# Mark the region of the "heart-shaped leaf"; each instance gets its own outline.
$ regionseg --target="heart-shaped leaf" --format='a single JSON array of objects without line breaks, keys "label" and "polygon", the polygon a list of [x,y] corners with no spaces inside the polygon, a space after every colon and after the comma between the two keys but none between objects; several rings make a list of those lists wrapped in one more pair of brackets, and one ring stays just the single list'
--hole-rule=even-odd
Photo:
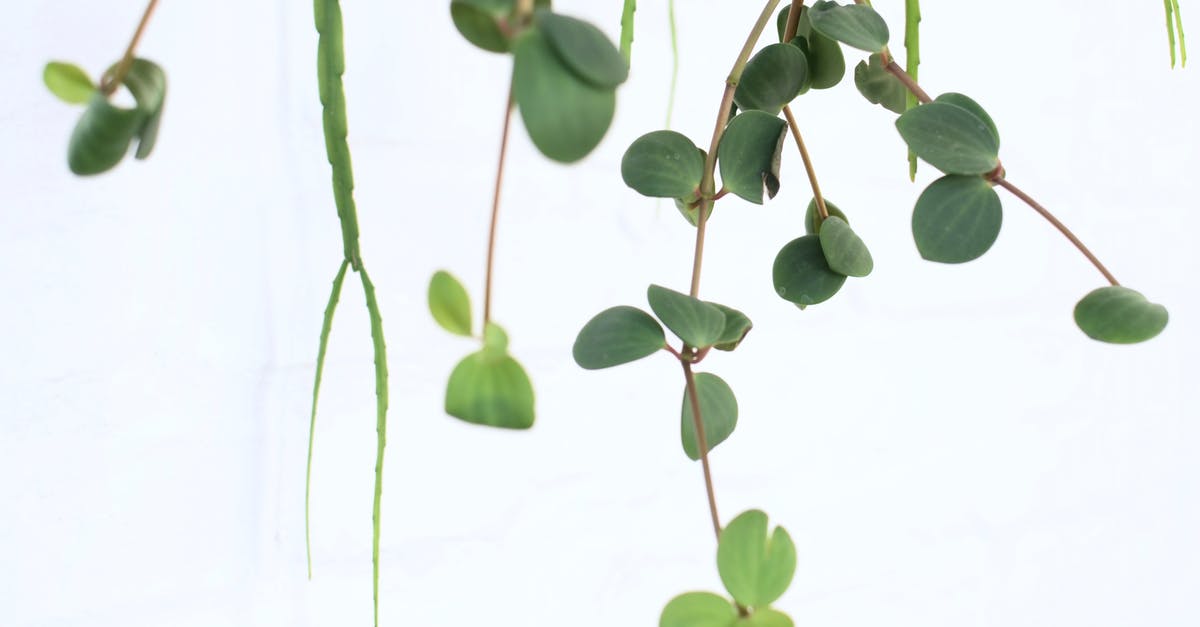
[{"label": "heart-shaped leaf", "polygon": [[444,271],[438,271],[432,276],[428,289],[428,306],[433,317],[438,324],[449,332],[463,336],[471,336],[472,319],[469,295],[464,287],[455,277]]},{"label": "heart-shaped leaf", "polygon": [[[700,410],[701,421],[704,427],[707,451],[710,451],[729,437],[736,428],[738,413],[736,397],[727,383],[718,376],[708,373],[695,373],[694,378]],[[695,428],[694,416],[689,392],[686,385],[683,392],[681,416],[681,441],[685,454],[693,460],[699,460],[701,456]]]},{"label": "heart-shaped leaf", "polygon": [[907,110],[906,99],[908,92],[903,83],[895,76],[886,70],[882,60],[882,56],[878,54],[872,54],[867,61],[860,61],[855,68],[855,84],[861,94],[871,103],[880,105],[896,114],[902,114]]},{"label": "heart-shaped leaf", "polygon": [[600,29],[587,22],[548,11],[537,11],[536,24],[543,35],[565,64],[582,79],[596,87],[604,89],[614,89],[627,79],[629,68],[620,52]]},{"label": "heart-shaped leaf", "polygon": [[1148,301],[1140,292],[1121,286],[1109,286],[1093,290],[1077,304],[1074,311],[1075,320],[1080,329],[1091,338],[1108,343],[1123,344],[1139,343],[1156,337],[1167,325],[1169,316],[1165,307]]},{"label": "heart-shaped leaf", "polygon": [[657,321],[647,313],[637,308],[628,306],[618,306],[606,310],[592,318],[579,333],[573,347],[573,357],[578,365],[586,369],[601,369],[628,363],[650,355],[664,348],[666,344],[664,331]]},{"label": "heart-shaped leaf", "polygon": [[773,115],[760,111],[749,111],[738,115],[729,123],[719,144],[718,155],[722,183],[725,189],[750,202],[761,205],[765,198],[773,198],[779,189],[779,175],[781,156],[787,129],[784,121]]},{"label": "heart-shaped leaf", "polygon": [[735,92],[735,102],[741,111],[760,110],[776,115],[789,103],[799,95],[807,80],[808,64],[804,54],[799,47],[786,44],[772,44],[763,48],[748,61]]},{"label": "heart-shaped leaf", "polygon": [[820,244],[830,269],[835,272],[854,277],[866,277],[873,269],[873,259],[867,247],[846,222],[838,217],[832,215],[821,223],[819,236]]},{"label": "heart-shaped leaf", "polygon": [[[807,207],[805,215],[805,225],[806,233],[811,234],[818,234],[820,225],[823,221],[820,215],[815,198],[810,201]],[[824,202],[829,215],[839,217],[848,224],[848,219],[845,214],[827,198],[823,198]]]},{"label": "heart-shaped leaf", "polygon": [[526,429],[532,427],[534,420],[534,394],[531,383],[524,370],[516,360],[506,354],[485,348],[464,358],[451,373],[447,387],[445,401],[445,410],[447,414],[470,423],[509,429]]},{"label": "heart-shaped leaf", "polygon": [[677,596],[666,605],[660,618],[659,627],[732,627],[738,620],[737,610],[729,600],[715,594],[704,592],[691,592]]},{"label": "heart-shaped leaf", "polygon": [[781,249],[775,260],[773,268],[773,280],[777,294],[783,299],[804,307],[826,301],[839,291],[846,281],[847,276],[833,271],[829,266],[822,249],[818,235],[805,235],[790,242]]},{"label": "heart-shaped leaf", "polygon": [[718,350],[731,351],[737,347],[753,327],[751,320],[741,311],[716,303],[710,303],[721,310],[725,317],[725,327],[714,348]]},{"label": "heart-shaped leaf", "polygon": [[737,516],[722,530],[719,538],[717,559],[720,576],[726,588],[737,602],[744,606],[757,608],[766,606],[780,597],[790,585],[796,566],[796,551],[790,536],[782,527],[776,527],[768,537],[768,517],[763,511],[750,510]]},{"label": "heart-shaped leaf", "polygon": [[687,295],[656,285],[651,285],[647,292],[648,301],[652,309],[662,323],[689,346],[698,349],[710,347],[722,339],[725,327],[725,316],[718,307]]},{"label": "heart-shaped leaf", "polygon": [[553,160],[565,163],[577,162],[591,152],[603,138],[612,120],[615,109],[615,94],[612,89],[600,88],[586,82],[565,66],[559,56],[536,29],[530,29],[516,41],[513,83],[514,97],[533,143],[546,156]]},{"label": "heart-shaped leaf", "polygon": [[83,104],[89,101],[96,88],[92,81],[86,72],[78,66],[63,62],[51,61],[45,67],[43,73],[43,79],[46,86],[54,95],[64,102],[70,104]]},{"label": "heart-shaped leaf", "polygon": [[947,174],[975,175],[989,173],[998,166],[999,141],[993,131],[994,127],[971,110],[955,104],[935,101],[909,110],[897,119],[896,126],[911,150],[919,157]]},{"label": "heart-shaped leaf", "polygon": [[947,175],[933,182],[918,198],[912,217],[913,236],[921,256],[927,260],[944,263],[964,263],[982,256],[995,242],[1000,232],[1003,214],[1001,201],[990,183],[980,176]]},{"label": "heart-shaped leaf", "polygon": [[821,0],[812,5],[807,12],[812,29],[821,34],[850,46],[872,53],[882,52],[886,48],[889,38],[889,31],[885,21],[870,6],[859,4],[842,5],[826,0]]},{"label": "heart-shaped leaf", "polygon": [[643,135],[632,143],[622,159],[621,172],[626,185],[645,196],[678,199],[692,194],[700,184],[704,167],[704,154],[685,136],[674,131],[660,130]]}]

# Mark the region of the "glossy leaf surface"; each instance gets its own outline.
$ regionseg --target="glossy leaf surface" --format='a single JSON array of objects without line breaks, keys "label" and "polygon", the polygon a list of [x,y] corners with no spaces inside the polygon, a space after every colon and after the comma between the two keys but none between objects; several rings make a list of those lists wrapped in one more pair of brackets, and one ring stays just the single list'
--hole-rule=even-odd
[{"label": "glossy leaf surface", "polygon": [[758,110],[777,115],[783,108],[800,94],[808,75],[808,64],[804,53],[796,46],[785,44],[772,44],[763,48],[748,61],[735,92],[735,102],[741,111]]},{"label": "glossy leaf surface", "polygon": [[[716,375],[708,373],[695,373],[694,378],[700,410],[701,420],[704,427],[707,451],[710,451],[729,437],[737,427],[738,407],[735,395],[727,383]],[[699,460],[701,456],[696,435],[694,415],[688,390],[686,386],[683,391],[681,415],[681,442],[686,455],[693,460]]]},{"label": "glossy leaf surface", "polygon": [[604,89],[614,89],[627,79],[629,68],[621,53],[601,30],[589,23],[575,18],[546,11],[537,11],[535,20],[538,28],[566,66],[582,79],[596,87]]},{"label": "glossy leaf surface", "polygon": [[814,31],[852,47],[873,53],[882,52],[887,45],[889,38],[889,32],[886,23],[870,6],[858,4],[840,5],[833,1],[821,0],[811,6],[807,12],[811,27]]},{"label": "glossy leaf surface", "polygon": [[818,235],[805,235],[785,245],[778,254],[773,265],[773,278],[776,291],[781,298],[804,307],[826,301],[838,292],[846,281],[846,275],[840,274],[830,269],[823,252]]},{"label": "glossy leaf surface", "polygon": [[1002,225],[1003,214],[1001,201],[990,183],[979,176],[966,176],[948,175],[933,182],[918,198],[912,217],[912,228],[914,239],[921,256],[927,260],[944,263],[964,263],[975,259],[986,253],[997,239]]},{"label": "glossy leaf surface", "polygon": [[861,239],[844,220],[832,215],[821,223],[819,236],[820,244],[830,269],[835,272],[854,277],[866,277],[873,269],[873,259],[868,249]]},{"label": "glossy leaf surface", "polygon": [[431,279],[427,295],[428,305],[432,316],[441,327],[454,334],[465,336],[471,336],[471,312],[469,294],[458,280],[447,272],[438,270]]},{"label": "glossy leaf surface", "polygon": [[704,154],[686,136],[673,131],[661,130],[645,134],[633,142],[625,153],[621,165],[621,174],[626,185],[645,196],[674,199],[688,196],[698,189],[703,173],[704,165]]},{"label": "glossy leaf surface", "polygon": [[732,627],[738,619],[737,610],[729,600],[715,594],[704,592],[691,592],[677,596],[666,605],[660,618],[659,627]]},{"label": "glossy leaf surface", "polygon": [[665,334],[660,324],[646,312],[631,306],[618,306],[606,310],[592,318],[579,333],[573,347],[573,358],[579,366],[586,369],[601,369],[628,363],[650,355],[664,348],[666,344]]},{"label": "glossy leaf surface", "polygon": [[534,421],[534,395],[531,383],[524,370],[516,360],[506,354],[500,354],[486,348],[469,355],[460,362],[451,373],[448,383],[445,400],[445,410],[447,414],[470,423],[509,429],[525,429],[531,427]]},{"label": "glossy leaf surface", "polygon": [[757,510],[748,510],[730,521],[720,534],[717,557],[720,576],[724,585],[736,601],[744,606],[757,608],[767,606],[781,596],[790,585],[796,566],[796,554],[795,547],[788,533],[780,526],[768,535],[768,517],[764,512]]},{"label": "glossy leaf surface", "polygon": [[937,101],[908,110],[897,119],[896,126],[909,148],[919,157],[947,174],[977,175],[992,172],[999,163],[998,157],[999,143],[992,126],[973,111],[954,104]]},{"label": "glossy leaf surface", "polygon": [[1142,342],[1157,336],[1167,325],[1170,316],[1164,306],[1149,302],[1140,292],[1121,286],[1107,286],[1092,291],[1077,304],[1074,311],[1074,318],[1080,329],[1091,338],[1105,342],[1117,344],[1129,344]]},{"label": "glossy leaf surface", "polygon": [[43,73],[43,80],[48,90],[62,101],[69,104],[83,104],[88,102],[97,88],[88,75],[83,69],[75,65],[63,62],[52,61],[46,64]]},{"label": "glossy leaf surface", "polygon": [[648,289],[647,296],[651,308],[662,323],[689,346],[699,349],[709,347],[720,341],[725,329],[725,316],[718,307],[685,294],[652,284]]},{"label": "glossy leaf surface", "polygon": [[720,142],[718,151],[719,167],[723,185],[727,190],[752,203],[762,204],[765,198],[773,198],[779,189],[779,174],[782,150],[787,131],[786,122],[773,115],[760,111],[750,111],[738,115],[730,122]]}]

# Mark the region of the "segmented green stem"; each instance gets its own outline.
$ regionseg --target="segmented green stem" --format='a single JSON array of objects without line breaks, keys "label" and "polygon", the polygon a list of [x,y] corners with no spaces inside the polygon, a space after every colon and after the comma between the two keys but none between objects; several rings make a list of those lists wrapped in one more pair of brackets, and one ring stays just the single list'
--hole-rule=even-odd
[{"label": "segmented green stem", "polygon": [[385,343],[382,325],[382,319],[376,298],[374,287],[368,276],[366,269],[362,268],[359,273],[361,277],[370,323],[374,355],[376,399],[376,420],[377,442],[372,522],[373,526],[372,558],[373,566],[373,585],[374,619],[376,627],[379,623],[380,531],[384,451],[386,444],[387,411],[388,407],[388,375]]},{"label": "segmented green stem", "polygon": [[327,348],[333,320],[344,280],[349,265],[349,261],[343,261],[334,279],[329,299],[325,311],[320,337],[312,399],[305,482],[305,538],[308,578],[312,579],[312,561],[310,523],[310,506],[311,480],[315,430],[319,393]]},{"label": "segmented green stem", "polygon": [[626,64],[629,64],[631,59],[631,50],[634,37],[634,16],[637,6],[636,0],[624,0],[624,3],[621,20],[620,45],[620,51],[625,60]]},{"label": "segmented green stem", "polygon": [[[906,72],[912,77],[914,81],[918,80],[918,70],[920,62],[920,35],[919,26],[921,19],[920,0],[905,0],[906,22],[904,43],[906,50]],[[909,149],[908,155],[910,180],[914,181],[918,166],[918,160],[916,154]],[[911,109],[918,105],[917,97],[911,92],[906,92],[906,109]]]}]

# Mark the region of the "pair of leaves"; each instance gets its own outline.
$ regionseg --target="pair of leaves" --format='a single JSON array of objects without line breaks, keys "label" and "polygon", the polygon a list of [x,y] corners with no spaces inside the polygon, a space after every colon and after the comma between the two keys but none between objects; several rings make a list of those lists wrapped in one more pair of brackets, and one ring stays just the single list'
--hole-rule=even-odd
[{"label": "pair of leaves", "polygon": [[[47,86],[57,97],[70,104],[88,104],[71,135],[68,148],[68,164],[71,171],[78,175],[94,175],[110,170],[124,158],[136,138],[137,142],[135,157],[140,160],[150,155],[156,142],[164,105],[166,89],[166,75],[156,63],[140,58],[134,58],[121,82],[135,98],[136,106],[132,109],[116,106],[92,82],[86,73],[76,66],[60,62],[50,62],[45,69],[42,77]],[[116,71],[119,63],[109,68],[108,73]]]},{"label": "pair of leaves", "polygon": [[830,217],[821,219],[814,200],[810,202],[806,215],[807,234],[786,244],[777,255],[773,267],[773,280],[777,295],[803,308],[826,301],[840,290],[848,276],[865,277],[873,270],[873,259],[867,247],[850,226],[843,212],[826,199],[825,203]]},{"label": "pair of leaves", "polygon": [[747,617],[739,617],[736,606],[724,597],[712,593],[702,592],[691,592],[675,597],[664,609],[660,619],[659,627],[794,627],[793,621],[785,614],[771,608],[765,608],[757,610]]},{"label": "pair of leaves", "polygon": [[809,19],[808,6],[802,6],[797,25],[795,36],[788,42],[783,41],[786,34],[786,27],[791,7],[786,5],[779,13],[777,19],[778,36],[781,43],[787,43],[800,48],[808,61],[808,75],[806,83],[801,91],[802,95],[810,89],[827,89],[837,85],[845,75],[845,57],[838,42],[812,29]]},{"label": "pair of leaves", "polygon": [[922,159],[947,174],[970,175],[983,175],[994,171],[999,164],[1000,137],[995,123],[980,105],[962,94],[948,93],[940,96],[930,103],[908,110],[897,119],[896,126],[910,150]]},{"label": "pair of leaves", "polygon": [[[534,394],[531,382],[521,365],[508,352],[508,336],[500,326],[489,322],[483,330],[483,347],[460,361],[450,375],[445,396],[445,410],[447,414],[470,423],[510,429],[527,429],[534,423]],[[436,322],[449,332],[462,336],[471,336],[472,320],[469,295],[460,282],[447,272],[439,271],[432,278],[427,292],[430,311]]]}]

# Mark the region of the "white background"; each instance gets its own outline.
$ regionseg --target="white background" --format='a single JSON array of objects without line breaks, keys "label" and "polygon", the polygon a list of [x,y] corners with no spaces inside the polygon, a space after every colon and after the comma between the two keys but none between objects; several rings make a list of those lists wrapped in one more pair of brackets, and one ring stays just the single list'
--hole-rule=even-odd
[{"label": "white background", "polygon": [[[923,83],[933,92],[962,91],[979,100],[999,122],[1008,175],[1070,223],[1124,282],[1170,307],[1172,322],[1160,339],[1130,348],[1092,343],[1072,325],[1071,307],[1102,278],[1039,217],[1006,196],[1003,234],[987,257],[959,268],[921,262],[908,232],[910,209],[932,168],[911,185],[892,115],[863,101],[851,84],[802,98],[796,108],[828,196],[846,210],[876,256],[875,274],[849,283],[832,302],[801,312],[772,294],[769,266],[778,248],[800,233],[808,191],[792,148],[785,152],[783,192],[765,207],[722,201],[711,223],[703,296],[746,310],[757,325],[741,350],[705,361],[739,393],[740,429],[712,455],[722,517],[758,506],[791,531],[801,556],[793,587],[776,605],[807,626],[1191,626],[1200,623],[1199,300],[1196,295],[1198,70],[1169,71],[1161,2],[984,3],[925,0]],[[303,486],[308,407],[321,312],[342,252],[321,138],[311,7],[307,2],[164,2],[140,49],[168,69],[172,89],[156,154],[95,179],[72,178],[65,166],[65,143],[79,111],[56,102],[39,84],[45,60],[72,59],[96,74],[119,56],[143,6],[137,1],[8,3],[0,30],[0,190],[0,505],[0,626],[369,625],[374,413],[369,330],[357,281],[349,279],[335,324],[318,422],[313,509],[315,580],[304,577]],[[471,48],[454,32],[445,2],[347,2],[347,87],[364,255],[380,293],[393,375],[383,523],[383,625],[655,625],[664,602],[687,589],[720,590],[699,467],[679,451],[680,372],[665,356],[597,374],[577,369],[568,351],[576,332],[592,314],[614,304],[642,305],[649,282],[684,289],[690,272],[692,232],[669,205],[638,197],[619,182],[622,149],[641,133],[663,127],[670,63],[663,3],[642,2],[632,72],[607,139],[584,163],[566,168],[541,159],[517,124],[502,207],[495,312],[538,389],[538,423],[531,432],[499,432],[460,423],[440,411],[446,375],[474,345],[440,331],[425,312],[424,287],[433,270],[449,268],[481,299],[486,222],[510,60]],[[678,7],[682,66],[674,127],[706,146],[726,73],[759,9],[758,3],[685,0]],[[620,2],[558,1],[559,10],[594,20],[616,38]],[[878,2],[900,45],[901,2]]]}]

